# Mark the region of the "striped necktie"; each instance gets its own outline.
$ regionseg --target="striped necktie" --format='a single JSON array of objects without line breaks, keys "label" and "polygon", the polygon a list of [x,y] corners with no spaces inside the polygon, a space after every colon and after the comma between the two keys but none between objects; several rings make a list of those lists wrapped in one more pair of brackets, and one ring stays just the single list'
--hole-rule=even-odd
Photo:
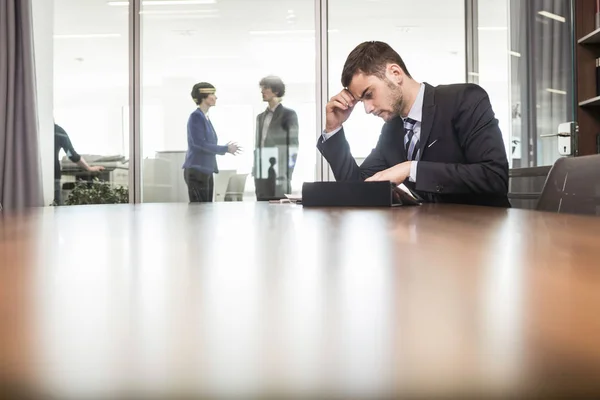
[{"label": "striped necktie", "polygon": [[414,127],[417,121],[407,117],[404,121],[404,128],[405,132],[404,141],[405,151],[406,149],[407,160],[411,161],[414,160],[419,160],[420,151],[419,146],[419,138],[414,133]]}]

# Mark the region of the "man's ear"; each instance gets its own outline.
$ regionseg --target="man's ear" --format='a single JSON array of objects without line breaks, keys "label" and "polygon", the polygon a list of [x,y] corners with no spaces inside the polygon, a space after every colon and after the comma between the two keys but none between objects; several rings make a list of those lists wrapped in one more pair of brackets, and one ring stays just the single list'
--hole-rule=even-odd
[{"label": "man's ear", "polygon": [[388,75],[388,79],[398,84],[402,84],[405,76],[405,74],[401,67],[397,64],[391,63],[387,65],[386,71],[386,75]]}]

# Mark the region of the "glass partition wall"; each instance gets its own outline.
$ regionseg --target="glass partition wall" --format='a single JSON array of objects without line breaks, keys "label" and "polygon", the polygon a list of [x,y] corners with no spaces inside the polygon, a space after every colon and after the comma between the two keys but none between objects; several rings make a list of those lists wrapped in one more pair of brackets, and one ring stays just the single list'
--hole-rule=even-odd
[{"label": "glass partition wall", "polygon": [[[196,173],[215,159],[212,198],[217,201],[284,199],[284,194],[300,190],[303,181],[313,181],[315,177],[315,133],[318,129],[315,114],[315,0],[220,0],[214,1],[143,2],[141,10],[141,61],[142,103],[141,112],[142,202],[186,202],[195,179],[202,179],[202,175]],[[198,119],[210,121],[210,134],[214,130],[216,147],[201,148],[190,142],[205,133],[202,126],[188,129],[200,109],[192,97],[193,86],[204,82],[215,88],[215,102]],[[224,151],[223,146],[230,142],[238,143],[242,150],[236,155]]]},{"label": "glass partition wall", "polygon": [[[53,59],[38,61],[38,69],[49,68],[53,74],[54,120],[69,136],[74,147],[90,165],[103,166],[103,171],[88,171],[62,151],[58,157],[63,172],[60,188],[65,199],[78,180],[99,180],[127,190],[119,192],[133,202],[188,202],[200,175],[187,170],[215,159],[206,172],[212,172],[212,201],[252,201],[282,198],[285,194],[300,191],[303,182],[333,179],[314,144],[321,133],[325,101],[341,89],[340,73],[347,54],[360,42],[368,40],[387,41],[398,51],[417,80],[434,84],[475,82],[488,91],[503,134],[512,167],[549,165],[557,156],[555,132],[559,123],[573,120],[571,1],[469,0],[135,0],[37,0],[32,4],[53,10]],[[347,123],[347,136],[359,164],[376,142],[383,122],[358,108]],[[198,120],[211,139],[210,149],[195,144]],[[193,87],[210,85],[212,93],[194,94]]]}]

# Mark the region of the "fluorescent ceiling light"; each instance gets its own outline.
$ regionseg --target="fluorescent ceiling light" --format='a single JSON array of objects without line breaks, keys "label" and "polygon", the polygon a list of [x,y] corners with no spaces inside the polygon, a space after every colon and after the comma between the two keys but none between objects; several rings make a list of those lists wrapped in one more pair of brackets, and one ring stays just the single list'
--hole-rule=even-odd
[{"label": "fluorescent ceiling light", "polygon": [[183,14],[187,15],[192,14],[211,14],[220,12],[216,9],[201,9],[199,10],[150,10],[140,11],[140,14],[153,15],[176,15]]},{"label": "fluorescent ceiling light", "polygon": [[517,52],[510,50],[508,52],[511,56],[520,57],[521,57],[521,54]]},{"label": "fluorescent ceiling light", "polygon": [[551,13],[547,11],[539,11],[538,14],[557,21],[564,23],[566,22],[566,18],[556,14]]},{"label": "fluorescent ceiling light", "polygon": [[489,27],[478,27],[478,30],[483,31],[505,31],[509,28],[505,27],[496,27],[493,26]]},{"label": "fluorescent ceiling light", "polygon": [[258,31],[249,31],[250,35],[275,35],[296,34],[313,34],[316,32],[313,30],[273,30],[269,31],[265,30],[260,30]]},{"label": "fluorescent ceiling light", "polygon": [[[183,5],[190,5],[211,4],[215,4],[216,0],[163,0],[143,0],[142,3],[143,6],[160,6]],[[130,1],[109,1],[107,4],[110,6],[128,6]]]},{"label": "fluorescent ceiling light", "polygon": [[169,21],[182,20],[195,20],[212,19],[216,19],[220,18],[220,14],[198,14],[184,15],[178,14],[168,15],[153,14],[149,15],[145,15],[143,18],[150,20],[150,19],[155,20],[165,20]]},{"label": "fluorescent ceiling light", "polygon": [[238,59],[242,58],[240,56],[226,55],[191,55],[189,56],[180,56],[179,59],[190,60],[229,60]]},{"label": "fluorescent ceiling light", "polygon": [[[313,34],[316,32],[313,30],[262,30],[258,31],[249,31],[249,35],[283,35],[304,34]],[[327,31],[330,33],[336,33],[340,31],[336,29],[332,29]]]},{"label": "fluorescent ceiling light", "polygon": [[108,33],[104,34],[61,34],[53,35],[54,39],[86,39],[91,38],[89,39],[110,38],[116,38],[121,37],[121,34],[113,33]]},{"label": "fluorescent ceiling light", "polygon": [[563,95],[567,95],[567,92],[565,91],[549,88],[548,88],[545,90],[551,93]]}]

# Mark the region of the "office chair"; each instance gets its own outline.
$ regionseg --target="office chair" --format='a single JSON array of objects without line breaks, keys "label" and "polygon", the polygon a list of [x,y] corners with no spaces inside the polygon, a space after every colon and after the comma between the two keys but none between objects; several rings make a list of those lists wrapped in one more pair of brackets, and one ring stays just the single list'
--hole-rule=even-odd
[{"label": "office chair", "polygon": [[224,201],[242,201],[245,187],[246,181],[248,174],[236,174],[230,177],[225,195]]},{"label": "office chair", "polygon": [[537,210],[562,213],[593,215],[600,215],[600,155],[594,155],[570,158],[560,158],[554,164],[547,178],[537,205]]},{"label": "office chair", "polygon": [[214,188],[213,201],[217,202],[221,202],[225,200],[225,196],[227,192],[229,183],[232,176],[235,176],[237,170],[220,170],[219,173],[214,176]]}]

